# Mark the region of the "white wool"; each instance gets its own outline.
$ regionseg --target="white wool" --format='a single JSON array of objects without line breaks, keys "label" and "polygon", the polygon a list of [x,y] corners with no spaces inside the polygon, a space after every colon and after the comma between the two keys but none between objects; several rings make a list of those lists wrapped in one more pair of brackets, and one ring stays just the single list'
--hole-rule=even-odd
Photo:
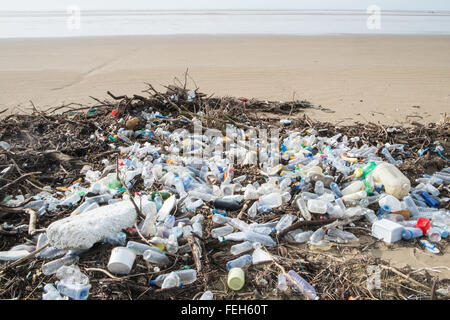
[{"label": "white wool", "polygon": [[[100,207],[78,215],[72,216],[53,222],[47,229],[47,235],[49,243],[54,247],[67,250],[72,249],[86,249],[90,248],[97,242],[101,241],[107,237],[118,233],[123,229],[133,226],[137,217],[137,213],[131,201],[123,201]],[[143,211],[148,211],[147,206],[144,206]]]}]

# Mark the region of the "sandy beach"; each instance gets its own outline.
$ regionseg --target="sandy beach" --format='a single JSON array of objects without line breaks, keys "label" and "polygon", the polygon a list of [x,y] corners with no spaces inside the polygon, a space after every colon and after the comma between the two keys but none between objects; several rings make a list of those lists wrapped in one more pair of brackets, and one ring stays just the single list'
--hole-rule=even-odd
[{"label": "sandy beach", "polygon": [[[440,121],[445,112],[450,113],[450,36],[440,36],[192,36],[179,36],[90,37],[66,39],[0,39],[0,89],[0,110],[9,109],[5,114],[18,111],[27,112],[31,105],[30,100],[39,108],[44,109],[72,102],[87,104],[96,103],[89,96],[105,100],[107,89],[117,95],[138,93],[146,88],[145,82],[151,83],[157,88],[172,83],[175,76],[182,80],[187,67],[190,75],[202,92],[219,96],[228,95],[271,100],[281,100],[304,99],[335,111],[331,113],[313,109],[306,111],[314,119],[343,123],[372,121],[386,124],[407,123],[411,121],[428,122]],[[191,80],[188,86],[196,87]]]}]

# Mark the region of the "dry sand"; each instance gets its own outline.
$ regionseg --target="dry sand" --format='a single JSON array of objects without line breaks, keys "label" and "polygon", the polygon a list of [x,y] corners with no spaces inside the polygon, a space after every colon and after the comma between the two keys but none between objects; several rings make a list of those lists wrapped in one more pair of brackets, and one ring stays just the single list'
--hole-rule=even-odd
[{"label": "dry sand", "polygon": [[174,76],[182,79],[186,68],[202,92],[274,100],[306,99],[315,104],[333,109],[335,114],[312,109],[306,113],[316,119],[335,122],[370,121],[392,124],[416,120],[424,122],[439,121],[445,112],[450,113],[450,37],[445,36],[247,36],[135,36],[131,37],[103,37],[60,39],[0,39],[0,109],[8,108],[17,112],[17,104],[23,110],[30,107],[29,99],[39,107],[46,108],[71,102],[86,103],[96,103],[89,96],[104,99],[107,89],[118,95],[136,93],[146,88],[144,82],[149,82],[159,87],[173,82]]},{"label": "dry sand", "polygon": [[[308,109],[307,114],[316,119],[343,123],[371,121],[392,124],[414,120],[424,122],[440,121],[445,112],[450,115],[450,37],[430,36],[323,36],[319,37],[269,36],[138,36],[101,38],[0,40],[0,110],[8,108],[7,113],[24,111],[31,106],[29,100],[42,109],[72,102],[91,104],[96,102],[88,96],[105,99],[107,89],[117,95],[138,93],[146,88],[144,82],[152,83],[157,88],[173,82],[174,76],[182,80],[186,68],[202,91],[208,94],[227,95],[274,100],[306,99],[315,104],[327,107],[337,112],[329,113]],[[434,255],[411,248],[394,248],[380,246],[370,251],[374,256],[390,259],[394,265],[408,264],[414,268],[450,266],[448,254]],[[448,278],[450,273],[447,269],[441,269],[440,277]]]}]

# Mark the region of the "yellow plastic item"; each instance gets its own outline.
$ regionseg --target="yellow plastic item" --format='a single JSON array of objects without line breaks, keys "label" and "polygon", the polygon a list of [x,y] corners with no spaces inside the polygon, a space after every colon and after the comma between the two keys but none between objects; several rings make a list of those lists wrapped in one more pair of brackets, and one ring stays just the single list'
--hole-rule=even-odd
[{"label": "yellow plastic item", "polygon": [[401,199],[409,193],[411,186],[409,179],[396,167],[389,163],[385,163],[378,164],[372,172],[373,182],[384,185],[385,192],[397,198],[397,199]]},{"label": "yellow plastic item", "polygon": [[356,158],[343,157],[345,156],[341,157],[342,160],[352,163],[357,163],[358,161],[358,159]]},{"label": "yellow plastic item", "polygon": [[245,283],[245,275],[243,269],[239,268],[233,268],[229,271],[228,276],[228,278],[227,283],[230,289],[237,291],[243,288],[243,287]]},{"label": "yellow plastic item", "polygon": [[153,245],[161,250],[164,250],[165,248],[164,244],[160,243],[162,244],[153,244]]},{"label": "yellow plastic item", "polygon": [[363,173],[363,170],[360,168],[356,168],[353,174],[356,178],[357,178],[361,177]]}]

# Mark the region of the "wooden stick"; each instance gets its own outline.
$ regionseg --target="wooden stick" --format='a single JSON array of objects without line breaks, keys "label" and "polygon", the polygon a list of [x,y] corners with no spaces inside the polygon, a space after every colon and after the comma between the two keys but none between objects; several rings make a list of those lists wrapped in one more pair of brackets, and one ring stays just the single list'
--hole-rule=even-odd
[{"label": "wooden stick", "polygon": [[191,234],[186,238],[191,248],[197,271],[199,274],[202,268],[201,259],[201,254],[200,249],[195,240],[193,235]]}]

